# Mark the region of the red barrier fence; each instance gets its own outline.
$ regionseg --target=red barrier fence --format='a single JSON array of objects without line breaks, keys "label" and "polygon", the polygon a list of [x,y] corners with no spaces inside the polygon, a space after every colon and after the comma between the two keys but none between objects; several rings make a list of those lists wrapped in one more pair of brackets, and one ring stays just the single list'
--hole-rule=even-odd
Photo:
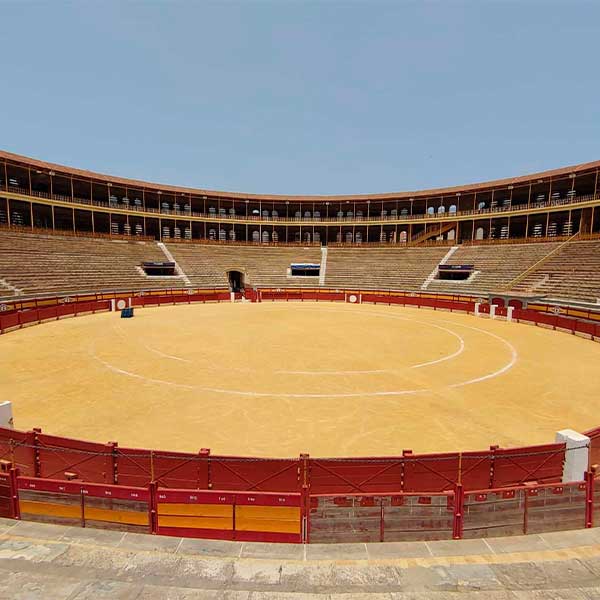
[{"label": "red barrier fence", "polygon": [[164,488],[191,489],[212,489],[257,492],[299,493],[307,486],[314,494],[327,494],[439,492],[450,490],[460,483],[466,489],[495,488],[532,482],[543,483],[561,481],[565,454],[565,444],[560,443],[508,449],[492,448],[488,451],[418,455],[408,451],[397,457],[337,458],[310,458],[307,454],[296,458],[260,458],[211,455],[209,449],[203,449],[198,454],[124,448],[115,443],[102,444],[47,435],[38,430],[22,432],[0,427],[0,458],[17,466],[23,475],[52,479],[76,478],[85,482],[145,487],[153,481]]},{"label": "red barrier fence", "polygon": [[[196,454],[124,448],[115,443],[102,444],[46,435],[39,430],[24,432],[0,428],[0,459],[13,466],[9,473],[0,473],[0,515],[123,529],[146,530],[162,534],[244,540],[307,542],[439,539],[522,533],[588,526],[600,517],[600,495],[589,472],[585,482],[561,484],[565,450],[564,443],[509,449],[491,448],[487,451],[420,455],[405,450],[402,456],[330,459],[309,458],[267,459],[211,455],[207,448]],[[52,319],[109,310],[111,300],[131,298],[135,307],[230,300],[227,289],[206,290],[162,290],[149,293],[115,292],[83,296],[17,301],[0,312],[0,332]],[[403,305],[453,311],[474,312],[474,297],[385,291],[302,289],[287,290],[267,289],[245,293],[251,301],[336,301]],[[514,309],[513,319],[600,340],[600,316],[590,311],[539,305]],[[600,428],[591,431],[590,465],[600,462]],[[482,303],[479,312],[489,313],[489,305]]]},{"label": "red barrier fence", "polygon": [[592,527],[600,512],[600,490],[592,472],[587,472],[584,481],[465,491],[461,485],[442,493],[345,494],[338,495],[201,490],[161,488],[154,481],[146,487],[97,484],[20,476],[16,467],[0,474],[0,516],[49,523],[176,536],[248,541],[303,543],[326,543],[462,539],[535,533]]}]

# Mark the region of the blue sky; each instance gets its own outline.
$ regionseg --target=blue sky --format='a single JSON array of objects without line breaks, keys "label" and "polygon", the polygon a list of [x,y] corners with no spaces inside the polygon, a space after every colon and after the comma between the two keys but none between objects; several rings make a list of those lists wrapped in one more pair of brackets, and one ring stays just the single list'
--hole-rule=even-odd
[{"label": "blue sky", "polygon": [[118,2],[0,1],[0,113],[2,121],[0,148],[47,160],[108,173],[168,183],[245,192],[328,194],[402,191],[485,180],[600,159],[600,2],[569,0],[395,2],[369,1]]}]

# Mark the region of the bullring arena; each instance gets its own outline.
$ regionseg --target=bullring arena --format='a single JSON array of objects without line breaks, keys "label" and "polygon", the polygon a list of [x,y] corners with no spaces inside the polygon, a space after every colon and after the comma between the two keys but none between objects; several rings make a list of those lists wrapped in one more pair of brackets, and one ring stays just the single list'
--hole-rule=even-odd
[{"label": "bullring arena", "polygon": [[[107,568],[151,577],[168,567],[182,578],[203,571],[197,584],[284,596],[306,579],[318,593],[415,590],[424,598],[433,590],[460,590],[464,576],[489,592],[513,585],[503,569],[509,562],[521,582],[524,562],[544,565],[546,588],[597,584],[600,496],[596,466],[600,458],[600,282],[600,161],[485,183],[408,193],[320,197],[237,194],[162,185],[108,176],[0,152],[0,378],[3,403],[0,408],[0,535],[5,553],[28,569],[44,559],[60,569],[102,564],[109,547],[116,552]],[[359,583],[342,574],[352,560]]]},{"label": "bullring arena", "polygon": [[600,363],[600,344],[543,329],[442,311],[380,305],[297,301],[290,302],[226,303],[145,308],[129,321],[108,313],[55,322],[11,334],[1,340],[3,395],[12,399],[15,418],[21,429],[40,425],[55,434],[101,442],[112,438],[132,447],[156,447],[191,452],[205,446],[221,454],[288,457],[307,451],[319,456],[354,456],[393,455],[406,447],[423,453],[486,448],[493,442],[505,447],[552,441],[555,431],[569,427],[583,432],[598,419],[600,383],[592,365]]}]

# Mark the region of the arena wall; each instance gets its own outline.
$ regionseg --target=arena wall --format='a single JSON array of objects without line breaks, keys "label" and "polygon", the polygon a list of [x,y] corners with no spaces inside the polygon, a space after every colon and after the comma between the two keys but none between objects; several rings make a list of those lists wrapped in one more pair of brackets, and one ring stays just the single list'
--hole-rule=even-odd
[{"label": "arena wall", "polygon": [[[600,510],[600,492],[596,486],[595,465],[600,455],[600,427],[585,433],[591,438],[589,468],[583,481],[561,483],[566,449],[563,443],[506,449],[491,447],[487,451],[417,455],[406,449],[401,456],[328,459],[301,455],[296,458],[256,458],[212,455],[207,448],[195,454],[120,447],[117,443],[99,444],[44,434],[38,429],[26,433],[0,427],[0,516],[189,537],[285,542],[341,542],[468,538],[591,527]],[[83,296],[44,298],[6,303],[0,315],[0,333],[58,318],[109,310],[112,300],[131,298],[134,307],[171,305],[196,302],[231,301],[228,290],[209,290],[103,293]],[[394,291],[264,289],[245,294],[252,301],[331,301],[393,304],[474,313],[476,303],[484,314],[490,306],[476,297]],[[600,314],[590,310],[533,303],[527,309],[513,308],[512,319],[600,340]],[[506,319],[508,307],[498,305],[496,315]]]}]

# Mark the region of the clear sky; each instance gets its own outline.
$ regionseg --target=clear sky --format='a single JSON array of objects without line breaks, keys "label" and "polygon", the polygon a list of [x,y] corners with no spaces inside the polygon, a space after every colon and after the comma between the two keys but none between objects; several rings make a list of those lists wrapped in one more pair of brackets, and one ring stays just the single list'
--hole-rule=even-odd
[{"label": "clear sky", "polygon": [[116,175],[205,188],[264,193],[358,193],[399,191],[486,180],[600,159],[600,2],[571,0],[392,2],[377,1],[176,1],[132,2],[48,0],[44,2],[0,0],[0,149]]}]

